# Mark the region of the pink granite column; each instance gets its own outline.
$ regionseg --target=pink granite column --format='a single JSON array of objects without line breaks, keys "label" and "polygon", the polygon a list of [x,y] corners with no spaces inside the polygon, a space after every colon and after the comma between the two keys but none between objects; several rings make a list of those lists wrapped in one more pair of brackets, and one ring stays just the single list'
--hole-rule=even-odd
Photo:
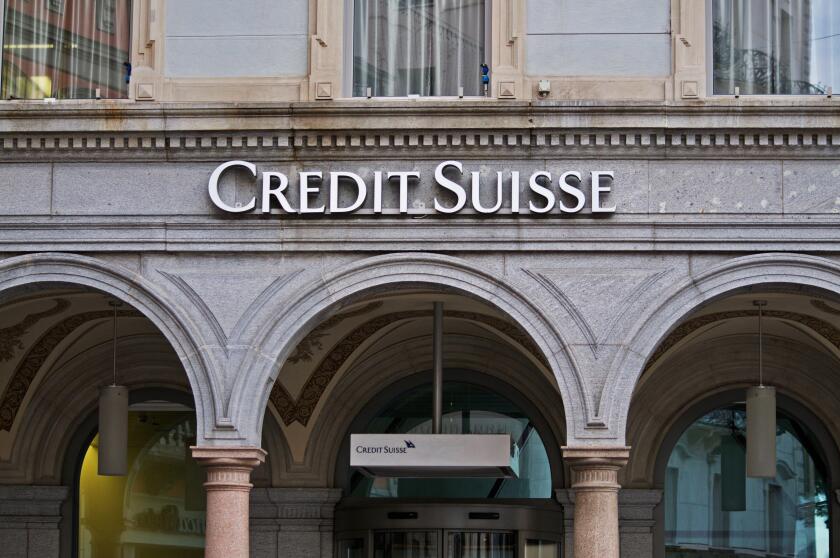
[{"label": "pink granite column", "polygon": [[574,558],[619,558],[620,551],[619,530],[618,497],[620,486],[618,482],[618,472],[626,464],[629,457],[629,447],[610,447],[606,448],[590,447],[565,447],[563,451],[563,458],[570,467],[572,475],[572,488],[574,492]]},{"label": "pink granite column", "polygon": [[249,497],[252,486],[250,479],[251,471],[264,461],[266,453],[262,449],[250,447],[192,447],[193,458],[206,468],[207,476],[205,485],[207,495],[206,534],[205,558],[248,558],[250,534],[249,529]]}]

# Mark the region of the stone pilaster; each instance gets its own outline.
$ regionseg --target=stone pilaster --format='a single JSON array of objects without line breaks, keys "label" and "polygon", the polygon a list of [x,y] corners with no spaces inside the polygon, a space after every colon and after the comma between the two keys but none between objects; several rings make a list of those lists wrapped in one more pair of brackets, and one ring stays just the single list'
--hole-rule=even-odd
[{"label": "stone pilaster", "polygon": [[250,477],[252,470],[265,460],[265,451],[259,448],[249,447],[192,447],[193,457],[207,470],[207,477],[204,485],[207,493],[206,537],[205,558],[249,558],[249,498],[252,487]]},{"label": "stone pilaster", "polygon": [[629,457],[629,447],[609,447],[605,448],[593,447],[565,447],[563,451],[564,460],[570,466],[574,496],[573,557],[578,558],[619,558],[620,548],[618,495],[620,487],[618,480],[618,472],[626,463]]},{"label": "stone pilaster", "polygon": [[35,486],[7,485],[0,487],[0,555],[6,558],[58,558],[60,554],[60,534],[61,506],[68,496],[71,489],[63,486]]},{"label": "stone pilaster", "polygon": [[253,558],[283,558],[291,556],[302,558],[333,558],[333,533],[335,505],[341,497],[341,489],[317,488],[254,488],[251,497],[251,542]]}]

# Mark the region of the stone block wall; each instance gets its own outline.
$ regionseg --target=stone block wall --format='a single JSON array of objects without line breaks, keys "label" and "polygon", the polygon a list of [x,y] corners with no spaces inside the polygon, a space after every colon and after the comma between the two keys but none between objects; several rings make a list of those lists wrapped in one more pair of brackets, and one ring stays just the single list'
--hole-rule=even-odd
[{"label": "stone block wall", "polygon": [[334,508],[341,496],[341,489],[317,488],[254,488],[251,494],[251,558],[277,558],[293,556],[297,558],[333,558],[333,540]]},{"label": "stone block wall", "polygon": [[14,485],[0,487],[0,554],[5,558],[58,558],[60,553],[60,535],[59,524],[61,517],[61,506],[68,496],[71,489],[61,486],[33,486]]}]

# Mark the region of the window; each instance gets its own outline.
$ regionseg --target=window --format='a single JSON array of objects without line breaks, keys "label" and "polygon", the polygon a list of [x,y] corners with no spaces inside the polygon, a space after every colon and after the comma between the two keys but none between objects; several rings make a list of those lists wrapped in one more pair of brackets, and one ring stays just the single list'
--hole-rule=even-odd
[{"label": "window", "polygon": [[478,96],[484,94],[481,77],[481,67],[485,62],[486,11],[485,0],[353,0],[353,96],[457,96],[463,87],[464,96]]},{"label": "window", "polygon": [[836,88],[840,85],[840,4],[835,0],[712,0],[713,94],[733,95],[737,86],[743,95],[796,94],[826,94],[829,87]]},{"label": "window", "polygon": [[799,558],[829,558],[829,503],[825,469],[818,456],[811,452],[807,442],[808,432],[805,426],[780,411],[777,416],[777,475],[775,479],[746,478],[744,452],[746,420],[743,405],[718,409],[700,418],[685,430],[671,453],[667,467],[664,500],[666,507],[666,557],[681,558],[689,555],[696,558],[795,556]]},{"label": "window", "polygon": [[100,98],[126,98],[128,93],[127,79],[130,48],[130,32],[131,0],[6,0],[4,16],[2,74],[0,81],[0,99],[86,99],[95,98],[98,91]]},{"label": "window", "polygon": [[[504,479],[473,478],[467,479],[435,479],[367,477],[356,471],[351,478],[350,495],[355,497],[409,498],[551,498],[551,471],[547,453],[542,440],[534,425],[524,412],[504,397],[482,386],[459,382],[444,382],[444,407],[442,431],[447,434],[509,434],[515,442],[519,474],[518,478]],[[371,421],[366,428],[367,433],[431,433],[432,387],[427,384],[404,393],[392,401],[388,408]]]}]

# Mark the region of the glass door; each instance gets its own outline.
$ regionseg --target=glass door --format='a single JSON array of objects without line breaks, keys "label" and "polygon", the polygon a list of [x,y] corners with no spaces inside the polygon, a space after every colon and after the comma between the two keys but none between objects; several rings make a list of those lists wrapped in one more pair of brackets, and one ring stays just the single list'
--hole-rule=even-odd
[{"label": "glass door", "polygon": [[413,531],[374,531],[373,536],[373,558],[440,558],[440,546],[439,542],[440,534],[438,530]]},{"label": "glass door", "polygon": [[515,533],[511,531],[446,531],[446,558],[516,558],[516,540]]}]

